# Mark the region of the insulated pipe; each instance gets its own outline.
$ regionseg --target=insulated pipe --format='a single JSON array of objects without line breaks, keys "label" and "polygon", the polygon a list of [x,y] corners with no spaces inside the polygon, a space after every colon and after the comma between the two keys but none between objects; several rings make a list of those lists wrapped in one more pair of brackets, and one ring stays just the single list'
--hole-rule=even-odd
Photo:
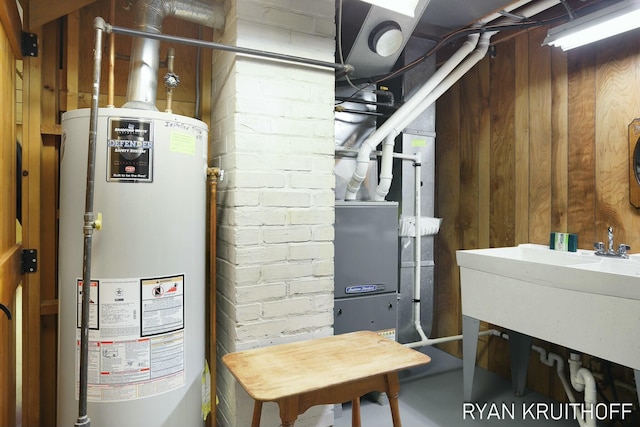
[{"label": "insulated pipe", "polygon": [[404,115],[416,109],[421,102],[456,66],[460,64],[469,53],[473,51],[479,39],[479,34],[470,34],[459,50],[440,67],[414,95],[408,100],[386,121],[363,142],[357,157],[357,165],[352,177],[348,183],[345,200],[355,200],[360,187],[367,173],[370,153],[376,149],[380,142],[387,137]]},{"label": "insulated pipe", "polygon": [[[172,16],[218,29],[224,28],[224,9],[222,4],[216,3],[209,5],[195,1],[163,0],[140,0],[135,5],[135,28],[145,33],[160,34],[165,17]],[[128,99],[123,108],[134,108],[158,111],[155,105],[157,85],[157,76],[159,64],[159,50],[160,44],[158,40],[144,37],[133,39],[126,99]]]},{"label": "insulated pipe", "polygon": [[98,115],[98,103],[100,91],[100,75],[102,55],[102,37],[105,26],[104,19],[97,17],[94,21],[94,27],[96,31],[95,39],[93,85],[89,134],[84,223],[83,230],[84,239],[83,254],[83,274],[81,315],[79,393],[78,417],[74,426],[90,426],[90,419],[87,413],[88,369],[89,358],[88,354],[90,309],[90,293],[92,242],[93,230],[100,227],[96,222],[93,211],[94,199],[95,165]]}]

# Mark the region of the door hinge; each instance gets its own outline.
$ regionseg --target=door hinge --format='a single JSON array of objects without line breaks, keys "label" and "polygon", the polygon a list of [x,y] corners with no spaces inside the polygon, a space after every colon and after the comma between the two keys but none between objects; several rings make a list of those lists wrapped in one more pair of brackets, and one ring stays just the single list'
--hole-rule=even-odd
[{"label": "door hinge", "polygon": [[38,39],[37,34],[25,32],[23,30],[22,34],[21,47],[22,55],[26,57],[38,57]]},{"label": "door hinge", "polygon": [[33,273],[37,271],[37,250],[33,249],[23,249],[22,252],[21,269],[23,274],[28,273]]}]

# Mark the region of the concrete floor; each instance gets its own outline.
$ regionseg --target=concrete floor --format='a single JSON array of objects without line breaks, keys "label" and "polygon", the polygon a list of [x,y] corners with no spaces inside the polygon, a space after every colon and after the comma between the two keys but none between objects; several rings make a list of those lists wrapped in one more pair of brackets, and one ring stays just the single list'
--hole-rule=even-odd
[{"label": "concrete floor", "polygon": [[[437,349],[429,347],[421,350],[432,357],[432,362],[419,370],[401,372],[401,382],[399,402],[402,425],[408,427],[511,427],[541,427],[551,425],[555,427],[575,427],[580,424],[570,416],[559,420],[552,420],[532,416],[530,409],[532,403],[542,402],[545,406],[554,403],[547,398],[529,391],[522,397],[513,396],[510,382],[486,370],[476,368],[473,392],[473,402],[481,406],[486,403],[486,408],[481,415],[480,410],[467,406],[465,411],[463,395],[462,361]],[[371,399],[363,398],[361,404],[362,427],[390,427],[392,423],[389,407],[383,395],[382,404]],[[336,409],[334,427],[344,427],[351,426],[351,404],[344,404]],[[493,407],[493,413],[488,412]]]}]

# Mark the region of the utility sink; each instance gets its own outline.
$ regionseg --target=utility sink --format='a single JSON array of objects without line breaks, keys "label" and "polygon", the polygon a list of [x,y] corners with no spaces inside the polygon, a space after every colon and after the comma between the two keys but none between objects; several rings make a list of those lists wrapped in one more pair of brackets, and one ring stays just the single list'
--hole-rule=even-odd
[{"label": "utility sink", "polygon": [[594,251],[582,250],[575,252],[555,251],[544,245],[532,244],[521,244],[520,246],[457,251],[458,265],[462,268],[485,272],[536,284],[583,292],[609,295],[626,298],[640,299],[640,254],[630,255],[628,259],[601,256],[595,255]]},{"label": "utility sink", "polygon": [[[513,247],[466,250],[457,250],[457,261],[460,268],[460,277],[464,340],[463,353],[465,364],[475,363],[475,344],[480,320],[506,329],[522,336],[534,337],[626,366],[633,368],[640,382],[640,270],[640,254],[633,254],[627,259],[594,255],[594,251],[582,250],[575,252],[555,251],[544,245],[523,244]],[[465,372],[465,400],[470,396],[469,374]]]}]

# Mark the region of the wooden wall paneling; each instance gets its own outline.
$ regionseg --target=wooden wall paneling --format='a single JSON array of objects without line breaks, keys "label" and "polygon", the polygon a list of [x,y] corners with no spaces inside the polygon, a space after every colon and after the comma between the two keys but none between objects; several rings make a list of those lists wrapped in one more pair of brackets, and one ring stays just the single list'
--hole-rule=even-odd
[{"label": "wooden wall paneling", "polygon": [[[42,81],[41,56],[24,58],[23,117],[23,201],[22,205],[23,215],[23,241],[26,248],[35,249],[41,254],[40,215],[41,152],[42,142],[40,131],[41,123],[41,103]],[[41,276],[39,270],[24,276],[23,287],[23,412],[22,427],[38,427],[43,425],[40,421],[40,301],[40,284]],[[41,28],[31,29],[41,41],[43,35]],[[42,53],[42,46],[40,46],[40,56]]]},{"label": "wooden wall paneling", "polygon": [[490,72],[490,68],[491,58],[486,58],[477,65],[479,76],[479,94],[481,98],[479,115],[480,115],[479,125],[480,127],[477,133],[478,153],[478,160],[479,164],[478,173],[478,178],[479,182],[478,187],[479,195],[478,218],[478,248],[484,248],[489,247],[490,241],[490,214],[491,178],[490,170],[491,168],[491,111],[489,107],[491,95]]},{"label": "wooden wall paneling", "polygon": [[[516,184],[515,215],[515,244],[531,242],[536,233],[531,227],[532,221],[548,222],[549,213],[540,212],[540,207],[531,201],[532,193],[537,193],[531,188],[540,177],[550,180],[550,171],[537,171],[531,163],[531,155],[536,152],[536,146],[541,138],[547,138],[546,144],[551,145],[550,136],[544,134],[550,131],[551,124],[544,126],[538,123],[545,120],[544,114],[549,115],[551,110],[548,77],[549,58],[542,51],[542,59],[539,46],[541,42],[539,32],[531,31],[515,37],[515,86],[516,98],[514,119],[515,125],[515,180]],[[548,387],[548,377],[536,358],[532,357],[529,364],[529,372],[527,386],[539,392],[544,392]],[[504,354],[492,354],[497,363],[505,363]],[[549,187],[546,191],[536,192],[551,199],[551,192]],[[549,103],[541,113],[538,109],[539,104]],[[536,341],[536,345],[546,347],[545,343]]]},{"label": "wooden wall paneling", "polygon": [[492,116],[491,133],[491,196],[490,247],[511,246],[515,243],[515,184],[514,180],[515,162],[515,131],[514,122],[516,101],[515,82],[515,43],[512,39],[496,46],[496,54],[501,60],[492,62],[491,73],[491,93],[490,108]]},{"label": "wooden wall paneling", "polygon": [[547,47],[543,48],[540,47],[546,33],[546,28],[529,31],[529,62],[530,134],[530,150],[529,157],[530,161],[529,210],[529,239],[531,243],[548,244],[549,239],[551,212],[551,148],[552,144],[551,121],[551,49]]},{"label": "wooden wall paneling", "polygon": [[28,22],[29,28],[38,28],[63,16],[96,0],[57,0],[53,2],[49,0],[29,0],[28,4],[29,14],[29,19],[24,22]]},{"label": "wooden wall paneling", "polygon": [[[516,45],[513,39],[496,45],[496,57],[501,59],[491,62],[491,91],[490,108],[492,117],[491,128],[491,188],[490,205],[491,209],[490,224],[490,247],[511,246],[515,245],[515,203],[516,199],[515,174],[515,163],[516,155],[515,132],[516,82],[515,71]],[[503,340],[491,340],[489,367],[504,377],[509,377],[509,368],[507,347]]]},{"label": "wooden wall paneling", "polygon": [[568,127],[567,135],[568,145],[568,162],[567,166],[568,196],[567,220],[569,231],[578,234],[578,244],[580,248],[591,249],[596,240],[595,225],[596,196],[595,187],[596,180],[595,121],[595,50],[592,45],[567,54]]},{"label": "wooden wall paneling", "polygon": [[[42,151],[41,210],[41,253],[40,258],[41,284],[41,304],[57,307],[57,210],[58,192],[59,141],[60,137],[56,135],[44,135]],[[56,421],[57,369],[57,310],[52,314],[49,307],[45,308],[41,305],[41,333],[40,356],[41,382],[41,421],[43,425],[55,425]]]},{"label": "wooden wall paneling", "polygon": [[568,176],[567,172],[568,152],[568,100],[567,77],[567,55],[560,49],[554,49],[547,47],[551,52],[552,99],[551,112],[551,140],[552,144],[551,179],[552,192],[551,211],[551,231],[570,232],[568,225]]},{"label": "wooden wall paneling", "polygon": [[[551,49],[552,106],[551,110],[552,148],[551,178],[552,190],[551,219],[550,230],[572,232],[569,226],[568,203],[569,194],[568,179],[568,113],[567,54],[560,49],[547,48]],[[548,368],[537,361],[539,370],[547,370],[544,374],[539,375],[548,377],[548,389],[544,393],[559,401],[563,402],[567,400],[566,393],[563,385],[554,368]],[[564,348],[550,343],[546,347],[547,351],[559,354],[565,359]]]},{"label": "wooden wall paneling", "polygon": [[627,127],[637,113],[634,109],[638,89],[635,85],[635,56],[631,55],[632,44],[630,37],[637,37],[637,33],[611,39],[603,40],[596,58],[596,166],[598,173],[596,183],[596,236],[606,242],[606,227],[613,226],[617,243],[626,242],[625,226],[630,208],[628,200],[628,150]]},{"label": "wooden wall paneling", "polygon": [[[0,391],[0,425],[12,426],[16,424],[16,337],[15,333],[16,321],[15,291],[20,282],[21,276],[18,266],[20,247],[16,242],[16,144],[15,99],[16,63],[14,53],[11,47],[11,26],[3,19],[0,23],[0,92],[2,111],[0,118],[0,185],[0,201],[2,208],[0,212],[0,302],[12,313],[12,320],[0,311]],[[3,9],[1,14],[6,15]],[[2,9],[7,7],[3,4]]]},{"label": "wooden wall paneling", "polygon": [[41,45],[42,65],[42,93],[41,97],[42,115],[41,124],[51,126],[59,123],[59,119],[57,116],[59,109],[59,99],[58,95],[59,85],[59,63],[61,43],[60,34],[60,21],[56,20],[47,24],[43,28],[43,37],[39,41]]},{"label": "wooden wall paneling", "polygon": [[[626,211],[624,229],[624,243],[628,243],[632,248],[632,252],[636,253],[640,252],[640,209],[635,208],[628,200]],[[633,76],[633,87],[632,91],[636,94],[640,92],[640,39],[638,31],[634,31],[627,40],[632,51],[631,58],[633,71],[629,73]],[[630,123],[636,118],[640,118],[640,98],[636,96],[630,100],[629,108],[633,119],[628,121]],[[628,157],[634,153],[628,151]],[[628,186],[632,183],[628,181]]]},{"label": "wooden wall paneling", "polygon": [[61,101],[61,111],[70,111],[78,108],[78,70],[80,58],[80,11],[77,10],[66,16],[66,21],[65,41],[64,46],[65,50],[64,63],[64,77],[66,96]]},{"label": "wooden wall paneling", "polygon": [[[486,59],[477,64],[460,82],[461,90],[461,106],[460,173],[460,204],[458,224],[460,228],[462,249],[473,249],[489,246],[490,196],[491,134],[491,118],[489,106],[490,94],[490,60]],[[477,364],[482,367],[488,367],[489,359],[488,343],[491,337],[483,336],[479,338],[477,357]],[[485,322],[481,322],[480,329],[485,330],[492,327]]]},{"label": "wooden wall paneling", "polygon": [[457,220],[457,225],[462,249],[473,249],[478,248],[478,231],[479,225],[477,219],[479,203],[479,158],[478,131],[480,127],[480,89],[478,68],[473,67],[460,81],[460,106],[461,110],[460,121],[459,174],[459,210]]},{"label": "wooden wall paneling", "polygon": [[516,103],[514,120],[515,132],[515,186],[516,190],[515,199],[515,244],[524,243],[529,243],[529,195],[530,167],[529,163],[530,143],[530,126],[529,77],[528,67],[529,61],[529,42],[527,37],[515,37],[515,81]]},{"label": "wooden wall paneling", "polygon": [[[436,237],[434,260],[437,267],[435,278],[435,314],[434,330],[437,331],[436,336],[446,336],[458,334],[461,330],[461,320],[459,278],[459,271],[455,257],[455,251],[461,247],[461,241],[458,230],[457,221],[459,211],[460,189],[459,155],[460,133],[460,85],[455,85],[437,101],[437,109],[442,120],[437,121],[436,166],[436,216],[443,218],[439,232]],[[461,345],[457,342],[440,344],[440,348],[454,355],[461,356]]]},{"label": "wooden wall paneling", "polygon": [[[477,224],[478,230],[477,248],[484,248],[489,247],[490,214],[491,174],[490,176],[491,158],[491,115],[489,106],[490,98],[490,58],[487,58],[476,65],[478,73],[479,99],[478,106],[479,128],[476,133],[476,142],[478,146],[478,168],[477,172],[478,188]],[[497,339],[482,335],[479,339],[478,348],[478,365],[486,369],[489,364],[489,341]],[[482,321],[479,329],[484,330],[493,327]]]},{"label": "wooden wall paneling", "polygon": [[45,425],[53,425],[56,421],[57,323],[56,315],[47,315],[42,309],[42,305],[57,301],[57,249],[58,149],[60,138],[56,131],[51,132],[50,129],[59,127],[60,122],[61,72],[62,65],[61,60],[63,34],[62,30],[64,19],[61,18],[46,24],[43,28],[42,48],[41,52],[42,60],[41,130],[42,136],[41,158],[40,207],[41,211],[40,220],[41,245],[40,258],[40,305],[41,324],[40,329],[40,421]]}]

